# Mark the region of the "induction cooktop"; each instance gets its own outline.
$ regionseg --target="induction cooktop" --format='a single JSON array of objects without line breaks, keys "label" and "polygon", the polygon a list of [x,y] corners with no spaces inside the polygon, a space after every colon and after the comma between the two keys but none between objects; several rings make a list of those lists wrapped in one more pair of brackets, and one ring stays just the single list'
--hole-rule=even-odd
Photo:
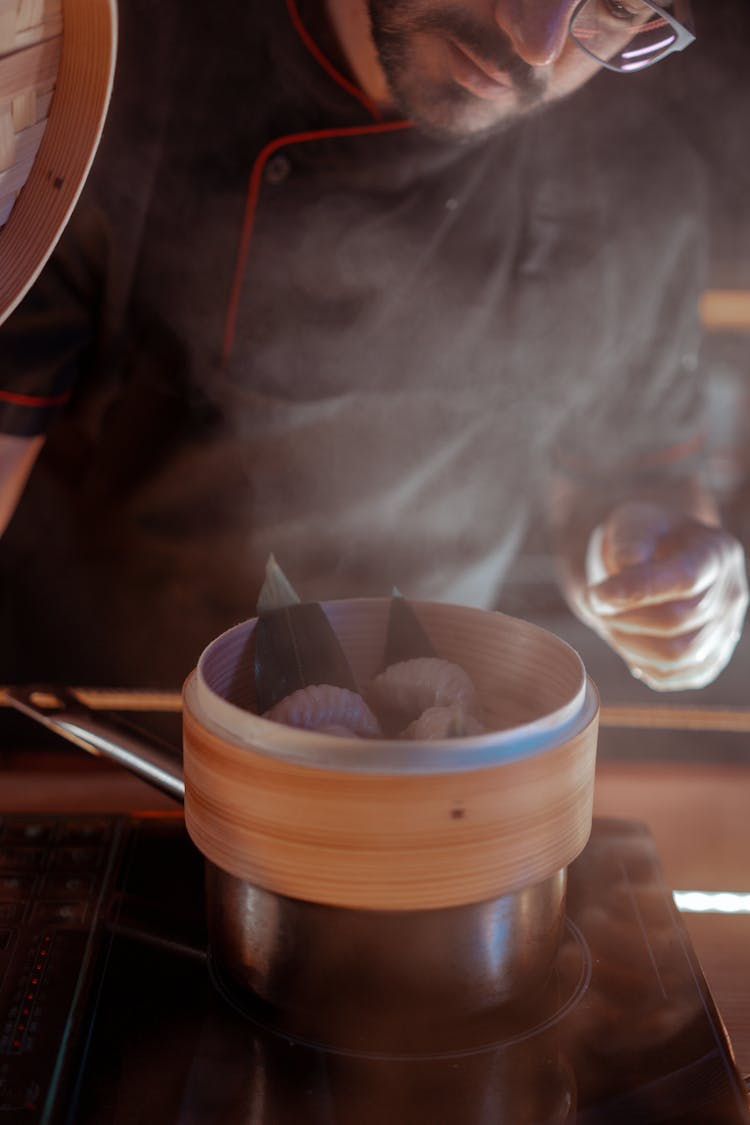
[{"label": "induction cooktop", "polygon": [[664,885],[651,838],[644,826],[626,821],[595,820],[590,842],[569,870],[566,925],[555,968],[541,996],[500,1013],[482,1041],[435,1052],[367,1052],[295,1040],[255,1021],[212,983],[204,917],[202,863],[178,813],[149,816],[4,816],[0,818],[0,1125],[376,1125],[553,1125],[560,1122],[582,1125],[738,1125],[750,1122],[746,1095],[718,1014],[668,889]]}]

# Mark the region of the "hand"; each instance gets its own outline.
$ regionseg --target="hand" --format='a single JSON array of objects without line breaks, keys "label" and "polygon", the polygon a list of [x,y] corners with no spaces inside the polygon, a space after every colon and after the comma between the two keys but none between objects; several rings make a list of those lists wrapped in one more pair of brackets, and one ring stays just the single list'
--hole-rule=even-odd
[{"label": "hand", "polygon": [[576,607],[585,621],[624,659],[633,675],[657,691],[701,688],[713,681],[728,663],[740,637],[748,601],[744,553],[739,542],[721,528],[705,524],[673,509],[650,503],[628,503],[615,508],[606,521],[597,527],[590,538],[586,561],[587,585],[579,594]]}]

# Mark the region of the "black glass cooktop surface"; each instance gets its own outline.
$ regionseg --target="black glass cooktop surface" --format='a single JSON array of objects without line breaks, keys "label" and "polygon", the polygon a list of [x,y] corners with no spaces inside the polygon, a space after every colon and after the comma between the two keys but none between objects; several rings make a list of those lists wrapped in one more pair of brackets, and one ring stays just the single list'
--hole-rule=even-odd
[{"label": "black glass cooktop surface", "polygon": [[202,861],[186,836],[181,817],[32,817],[8,815],[0,823],[0,1125],[487,1125],[619,1124],[750,1125],[746,1096],[715,1008],[669,892],[662,881],[651,838],[640,824],[597,820],[588,847],[570,869],[565,933],[555,969],[542,998],[498,1018],[497,1029],[479,1046],[409,1055],[335,1050],[291,1039],[252,1022],[217,992],[211,980],[206,951]]}]

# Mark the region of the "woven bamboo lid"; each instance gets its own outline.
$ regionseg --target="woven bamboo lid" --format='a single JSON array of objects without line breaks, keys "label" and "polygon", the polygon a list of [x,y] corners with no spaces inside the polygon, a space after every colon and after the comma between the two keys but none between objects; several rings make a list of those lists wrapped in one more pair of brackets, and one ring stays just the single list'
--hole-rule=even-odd
[{"label": "woven bamboo lid", "polygon": [[0,323],[15,308],[40,273],[67,222],[83,186],[100,139],[112,87],[116,46],[116,0],[0,0],[0,261]]}]

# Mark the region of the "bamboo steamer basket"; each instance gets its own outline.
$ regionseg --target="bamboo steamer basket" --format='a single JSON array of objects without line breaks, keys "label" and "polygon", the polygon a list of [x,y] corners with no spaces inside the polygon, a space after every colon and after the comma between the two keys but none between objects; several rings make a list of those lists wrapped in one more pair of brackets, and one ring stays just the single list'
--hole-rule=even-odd
[{"label": "bamboo steamer basket", "polygon": [[57,242],[80,195],[98,145],[112,89],[116,48],[116,0],[0,0],[0,253],[0,323],[11,313],[37,278]]},{"label": "bamboo steamer basket", "polygon": [[[371,741],[331,737],[280,726],[253,714],[252,664],[241,670],[254,622],[237,626],[208,647],[186,687],[184,705],[184,757],[187,828],[200,851],[228,872],[285,895],[341,906],[392,910],[454,906],[514,891],[570,863],[586,844],[591,826],[598,703],[579,656],[558,638],[530,624],[499,614],[440,604],[416,603],[415,608],[438,653],[465,668],[479,689],[490,733],[445,742]],[[348,657],[358,684],[365,684],[378,672],[384,651],[388,599],[329,603],[324,607]]]},{"label": "bamboo steamer basket", "polygon": [[[437,653],[461,665],[471,675],[484,706],[488,734],[430,743],[338,737],[280,726],[253,713],[252,621],[240,624],[209,644],[183,689],[183,731],[186,827],[205,860],[210,963],[217,986],[242,1010],[294,1036],[347,1049],[388,1051],[443,1050],[492,1040],[496,1015],[537,992],[551,972],[563,932],[567,868],[590,837],[599,704],[597,693],[577,654],[560,639],[528,623],[495,613],[442,604],[411,602]],[[331,602],[323,605],[361,686],[382,669],[389,598]]]}]

